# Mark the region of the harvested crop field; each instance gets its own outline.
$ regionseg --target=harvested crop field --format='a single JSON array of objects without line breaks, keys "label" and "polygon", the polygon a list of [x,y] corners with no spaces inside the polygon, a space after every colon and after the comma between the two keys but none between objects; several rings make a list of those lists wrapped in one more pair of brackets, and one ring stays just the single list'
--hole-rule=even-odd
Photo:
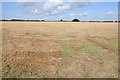
[{"label": "harvested crop field", "polygon": [[117,78],[118,76],[118,23],[100,23],[90,22],[92,23],[86,22],[2,22],[2,37],[3,41],[2,54],[2,75],[5,79],[6,77],[10,78],[12,77],[17,78]]}]

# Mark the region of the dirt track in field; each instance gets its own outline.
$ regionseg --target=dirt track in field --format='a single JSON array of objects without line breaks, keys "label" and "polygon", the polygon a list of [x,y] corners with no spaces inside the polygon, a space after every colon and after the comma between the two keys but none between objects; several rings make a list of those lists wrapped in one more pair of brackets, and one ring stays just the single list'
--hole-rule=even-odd
[{"label": "dirt track in field", "polygon": [[31,77],[38,78],[36,77],[49,78],[67,77],[72,78],[84,78],[88,77],[95,78],[93,77],[102,78],[108,78],[118,77],[118,45],[117,47],[118,41],[118,24],[116,23],[94,23],[82,22],[78,23],[68,22],[2,22],[2,33],[3,43],[2,64],[2,70],[3,77],[20,77],[18,78],[27,77],[27,78]]}]

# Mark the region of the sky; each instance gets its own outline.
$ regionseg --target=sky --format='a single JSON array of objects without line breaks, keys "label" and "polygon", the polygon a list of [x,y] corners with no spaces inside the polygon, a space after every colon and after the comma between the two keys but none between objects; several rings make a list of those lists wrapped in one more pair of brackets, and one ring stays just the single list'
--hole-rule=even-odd
[{"label": "sky", "polygon": [[61,0],[55,0],[55,2],[52,2],[52,0],[49,0],[45,2],[2,2],[2,19],[20,19],[41,20],[61,20],[59,19],[68,20],[74,20],[72,19],[76,18],[82,21],[89,21],[93,20],[95,21],[99,21],[104,20],[102,21],[111,20],[118,20],[118,3],[116,2],[74,2],[74,0],[71,2],[65,2]]}]

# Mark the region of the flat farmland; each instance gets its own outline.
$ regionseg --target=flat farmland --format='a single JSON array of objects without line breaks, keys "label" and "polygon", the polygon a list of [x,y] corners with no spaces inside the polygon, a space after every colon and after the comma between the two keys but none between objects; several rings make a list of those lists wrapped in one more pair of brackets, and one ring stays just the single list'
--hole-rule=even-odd
[{"label": "flat farmland", "polygon": [[2,22],[2,38],[3,42],[2,53],[2,75],[4,78],[8,77],[8,78],[12,77],[13,78],[66,78],[117,78],[118,76],[118,23],[113,23],[81,22]]}]

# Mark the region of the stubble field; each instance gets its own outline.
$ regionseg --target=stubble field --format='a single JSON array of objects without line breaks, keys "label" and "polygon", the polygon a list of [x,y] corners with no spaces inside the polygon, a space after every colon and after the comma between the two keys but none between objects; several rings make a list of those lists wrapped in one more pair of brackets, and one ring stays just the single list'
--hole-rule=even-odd
[{"label": "stubble field", "polygon": [[37,78],[87,78],[109,78],[118,77],[118,23],[103,23],[76,22],[2,22],[2,39],[3,41],[2,46],[3,44],[2,51],[2,75],[3,77],[26,78],[32,78],[30,77]]}]

